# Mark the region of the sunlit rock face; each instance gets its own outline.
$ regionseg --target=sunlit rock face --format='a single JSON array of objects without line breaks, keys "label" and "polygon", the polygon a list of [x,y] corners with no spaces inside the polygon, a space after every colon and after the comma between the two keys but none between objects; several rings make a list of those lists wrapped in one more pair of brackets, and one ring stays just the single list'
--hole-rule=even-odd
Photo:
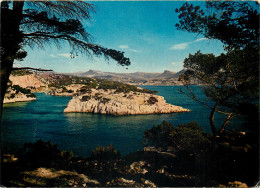
[{"label": "sunlit rock face", "polygon": [[24,88],[28,87],[32,87],[36,88],[43,87],[46,85],[38,79],[34,74],[28,74],[30,75],[16,76],[11,75],[9,78],[13,85],[19,85],[19,86]]},{"label": "sunlit rock face", "polygon": [[103,114],[116,115],[126,115],[149,114],[167,113],[184,112],[189,112],[190,110],[182,108],[183,107],[173,105],[166,103],[165,99],[161,96],[143,93],[135,92],[136,93],[131,92],[127,93],[117,93],[113,90],[104,91],[102,90],[92,90],[90,93],[79,96],[74,96],[68,104],[64,111],[65,112],[87,112]]},{"label": "sunlit rock face", "polygon": [[[31,92],[35,92],[40,90],[37,88],[45,87],[45,84],[42,82],[37,78],[36,78],[35,74],[30,74],[28,75],[17,76],[11,75],[9,78],[10,82],[9,83],[8,82],[9,86],[6,92],[3,103],[24,102],[27,101],[37,100],[35,95],[31,95]],[[19,88],[24,89],[30,90],[30,93],[23,93],[22,91],[18,91],[12,88],[12,86],[19,86]]]}]

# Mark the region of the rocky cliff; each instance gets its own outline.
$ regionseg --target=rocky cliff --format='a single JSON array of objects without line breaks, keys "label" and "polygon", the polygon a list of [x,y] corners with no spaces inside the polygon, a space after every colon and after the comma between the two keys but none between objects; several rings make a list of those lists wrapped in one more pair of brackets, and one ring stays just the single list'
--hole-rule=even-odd
[{"label": "rocky cliff", "polygon": [[37,88],[41,87],[45,87],[45,84],[42,82],[37,78],[36,78],[35,74],[28,74],[30,75],[16,76],[11,75],[9,78],[9,79],[12,83],[14,85],[19,85],[19,86],[24,88],[28,87]]},{"label": "rocky cliff", "polygon": [[113,90],[103,91],[105,90],[97,90],[93,89],[87,94],[79,96],[74,96],[68,104],[64,111],[65,112],[87,112],[104,114],[117,115],[126,115],[149,114],[164,113],[185,112],[189,112],[190,110],[182,108],[183,107],[172,105],[167,103],[162,96],[160,96],[144,93],[135,92],[137,93],[130,92],[128,93],[117,93]]},{"label": "rocky cliff", "polygon": [[32,74],[18,75],[11,75],[9,78],[10,82],[8,82],[8,88],[5,95],[4,99],[4,103],[21,102],[25,101],[29,101],[36,100],[36,96],[31,92],[38,92],[44,90],[45,90],[45,84],[38,79],[35,75],[36,74],[30,73]]}]

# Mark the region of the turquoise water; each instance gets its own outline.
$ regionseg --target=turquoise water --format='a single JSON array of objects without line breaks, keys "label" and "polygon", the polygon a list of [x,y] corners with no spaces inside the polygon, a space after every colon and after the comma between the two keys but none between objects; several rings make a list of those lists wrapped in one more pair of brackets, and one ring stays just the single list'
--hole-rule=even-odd
[{"label": "turquoise water", "polygon": [[[158,91],[158,94],[164,96],[167,102],[172,104],[181,106],[192,110],[191,112],[167,114],[143,115],[119,116],[114,116],[84,113],[62,113],[71,97],[61,97],[46,95],[43,93],[36,93],[37,99],[36,101],[7,104],[4,107],[1,133],[2,139],[2,152],[9,153],[15,152],[22,147],[24,143],[31,142],[41,139],[47,141],[49,140],[58,145],[59,149],[73,151],[74,155],[79,156],[87,157],[96,146],[101,145],[107,145],[112,143],[123,155],[138,150],[142,149],[143,131],[149,129],[153,126],[159,124],[164,120],[171,122],[175,125],[192,121],[197,121],[206,132],[210,132],[208,121],[209,112],[207,108],[194,101],[178,91],[183,86],[141,86],[145,88]],[[194,86],[195,91],[200,98],[205,98],[199,87]],[[222,121],[221,115],[216,117],[218,122]]]}]

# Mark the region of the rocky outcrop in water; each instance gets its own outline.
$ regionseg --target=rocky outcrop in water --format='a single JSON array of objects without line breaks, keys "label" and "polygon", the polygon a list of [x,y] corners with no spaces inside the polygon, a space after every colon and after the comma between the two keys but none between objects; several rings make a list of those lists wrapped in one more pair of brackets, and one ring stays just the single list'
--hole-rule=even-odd
[{"label": "rocky outcrop in water", "polygon": [[79,96],[74,96],[68,104],[64,111],[65,112],[87,112],[103,114],[116,115],[126,115],[149,114],[167,113],[182,112],[189,112],[190,110],[182,108],[183,107],[173,105],[166,103],[164,97],[145,93],[141,93],[137,92],[135,93],[131,92],[127,93],[117,93],[113,90],[103,91],[105,90],[95,90],[95,89],[86,94]]}]

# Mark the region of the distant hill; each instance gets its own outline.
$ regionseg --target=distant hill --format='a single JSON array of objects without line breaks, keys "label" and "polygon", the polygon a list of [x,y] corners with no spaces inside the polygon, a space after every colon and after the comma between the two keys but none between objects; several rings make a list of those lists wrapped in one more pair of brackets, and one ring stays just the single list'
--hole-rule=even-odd
[{"label": "distant hill", "polygon": [[165,70],[165,71],[157,77],[162,78],[176,78],[176,72],[168,71],[170,70]]},{"label": "distant hill", "polygon": [[88,77],[100,76],[104,76],[105,74],[105,73],[100,71],[94,70],[90,70],[85,72],[82,71],[74,73],[71,73],[74,75]]},{"label": "distant hill", "polygon": [[179,85],[181,84],[178,80],[179,75],[185,71],[183,69],[179,72],[174,72],[167,70],[166,70],[162,73],[154,73],[144,72],[126,73],[122,73],[104,72],[90,69],[89,71],[85,71],[85,72],[81,71],[73,73],[69,73],[69,75],[71,75],[83,77],[88,77],[98,79],[104,79],[123,82],[132,84],[141,85],[145,84],[148,85]]}]

